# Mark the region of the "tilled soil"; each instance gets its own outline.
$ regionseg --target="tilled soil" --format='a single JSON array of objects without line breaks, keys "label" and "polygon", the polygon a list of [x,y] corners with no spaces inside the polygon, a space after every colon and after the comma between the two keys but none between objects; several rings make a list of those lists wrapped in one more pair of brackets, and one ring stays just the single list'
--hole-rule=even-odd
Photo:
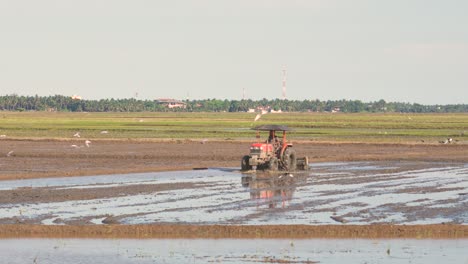
[{"label": "tilled soil", "polygon": [[[162,142],[128,141],[93,141],[87,148],[83,141],[28,141],[0,139],[0,180],[91,175],[179,170],[208,167],[240,167],[241,157],[249,152],[249,142],[217,141],[198,141],[182,140]],[[372,144],[336,143],[309,143],[293,142],[298,156],[308,156],[310,162],[339,161],[367,161],[400,160],[449,161],[468,161],[468,146],[461,144]]]}]

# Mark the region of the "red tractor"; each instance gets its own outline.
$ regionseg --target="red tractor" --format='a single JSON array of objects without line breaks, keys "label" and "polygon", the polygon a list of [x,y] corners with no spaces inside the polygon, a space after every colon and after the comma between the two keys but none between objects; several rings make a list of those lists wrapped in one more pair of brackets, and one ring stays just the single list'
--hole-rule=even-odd
[{"label": "red tractor", "polygon": [[[254,165],[258,169],[275,171],[279,170],[288,171],[295,171],[296,169],[303,170],[308,170],[308,157],[301,158],[297,158],[292,144],[287,142],[286,137],[286,131],[291,131],[287,126],[275,125],[265,125],[254,128],[257,132],[257,138],[260,138],[260,131],[269,131],[269,137],[264,143],[253,143],[250,148],[250,154],[243,157],[241,164],[241,170],[243,171],[252,170]],[[278,130],[282,132],[282,137],[278,139],[277,134]]]}]

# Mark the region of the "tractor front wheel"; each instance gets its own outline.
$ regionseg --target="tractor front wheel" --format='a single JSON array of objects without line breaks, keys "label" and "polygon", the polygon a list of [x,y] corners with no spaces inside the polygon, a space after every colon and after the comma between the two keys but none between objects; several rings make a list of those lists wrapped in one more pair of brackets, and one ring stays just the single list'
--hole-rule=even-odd
[{"label": "tractor front wheel", "polygon": [[247,155],[243,157],[241,163],[241,170],[244,171],[252,170],[252,166],[249,163],[250,156]]},{"label": "tractor front wheel", "polygon": [[268,170],[273,171],[277,171],[278,169],[278,159],[275,157],[273,157],[269,160],[268,165]]}]

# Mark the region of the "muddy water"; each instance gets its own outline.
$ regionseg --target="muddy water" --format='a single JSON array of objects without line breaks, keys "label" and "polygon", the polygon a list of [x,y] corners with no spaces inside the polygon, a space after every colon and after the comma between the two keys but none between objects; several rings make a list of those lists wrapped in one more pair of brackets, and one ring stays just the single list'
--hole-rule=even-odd
[{"label": "muddy water", "polygon": [[468,263],[468,240],[346,240],[324,239],[290,240],[273,239],[269,240],[247,240],[241,239],[199,240],[176,239],[170,240],[130,240],[126,239],[112,240],[77,239],[8,239],[0,241],[0,263],[110,263],[116,264],[123,263],[277,263],[413,263],[437,264],[442,263]]},{"label": "muddy water", "polygon": [[0,203],[0,224],[30,223],[50,225],[59,224],[102,224],[108,222],[126,224],[156,224],[161,223],[249,225],[294,224],[367,224],[380,223],[409,224],[468,223],[468,164],[460,163],[394,162],[348,162],[344,163],[318,163],[311,165],[311,170],[304,173],[271,174],[259,172],[243,174],[233,168],[213,168],[205,170],[98,176],[92,177],[76,177],[7,181],[2,181],[0,188],[0,199],[5,202]]}]

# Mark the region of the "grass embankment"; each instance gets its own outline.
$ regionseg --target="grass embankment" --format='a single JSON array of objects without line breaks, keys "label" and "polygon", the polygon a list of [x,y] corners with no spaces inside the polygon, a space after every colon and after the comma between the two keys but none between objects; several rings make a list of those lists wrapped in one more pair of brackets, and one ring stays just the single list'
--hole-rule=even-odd
[{"label": "grass embankment", "polygon": [[9,138],[28,139],[70,139],[78,131],[82,137],[93,139],[196,139],[204,138],[224,140],[228,139],[235,140],[252,139],[255,133],[249,129],[262,124],[284,124],[296,129],[289,137],[296,140],[314,141],[412,143],[422,142],[431,143],[436,143],[449,137],[461,143],[468,140],[468,114],[360,114],[296,113],[266,114],[257,122],[253,121],[257,113],[57,113],[35,112],[2,112],[0,116],[0,135],[5,135]]}]

